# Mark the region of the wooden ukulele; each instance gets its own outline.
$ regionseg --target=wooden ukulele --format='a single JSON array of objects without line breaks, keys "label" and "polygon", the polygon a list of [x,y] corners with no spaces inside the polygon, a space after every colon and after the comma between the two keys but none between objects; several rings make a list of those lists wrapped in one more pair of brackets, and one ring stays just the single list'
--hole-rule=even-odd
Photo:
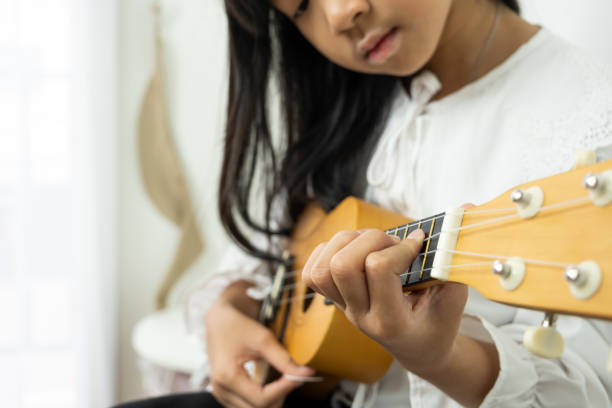
[{"label": "wooden ukulele", "polygon": [[[485,204],[465,210],[455,209],[414,222],[404,217],[354,198],[347,198],[328,214],[315,205],[308,207],[296,224],[290,245],[291,265],[280,267],[276,274],[271,292],[262,306],[260,319],[272,329],[297,363],[309,366],[326,375],[367,383],[377,382],[388,370],[393,359],[384,349],[353,326],[339,309],[301,283],[301,269],[317,244],[330,239],[338,230],[376,228],[404,238],[414,229],[421,228],[427,234],[422,250],[408,271],[400,276],[406,292],[447,280],[469,285],[491,300],[515,306],[552,312],[607,319],[612,319],[612,160],[520,185]],[[533,352],[545,357],[555,357],[562,351],[563,341],[543,327],[526,333],[525,344]],[[547,314],[548,323],[554,323]]]}]

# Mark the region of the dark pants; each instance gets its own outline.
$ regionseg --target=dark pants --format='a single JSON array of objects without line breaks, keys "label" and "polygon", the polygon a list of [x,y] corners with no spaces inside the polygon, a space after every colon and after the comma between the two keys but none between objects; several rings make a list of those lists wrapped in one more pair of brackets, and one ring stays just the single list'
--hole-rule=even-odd
[{"label": "dark pants", "polygon": [[212,394],[205,392],[197,392],[193,393],[175,394],[130,402],[119,405],[113,408],[223,408],[215,399]]},{"label": "dark pants", "polygon": [[[115,408],[222,408],[223,406],[216,401],[212,394],[205,392],[198,392],[194,393],[176,394],[130,402],[116,406]],[[318,407],[330,407],[329,401],[316,401],[304,399],[294,395],[290,394],[284,403],[284,407],[295,408]]]}]

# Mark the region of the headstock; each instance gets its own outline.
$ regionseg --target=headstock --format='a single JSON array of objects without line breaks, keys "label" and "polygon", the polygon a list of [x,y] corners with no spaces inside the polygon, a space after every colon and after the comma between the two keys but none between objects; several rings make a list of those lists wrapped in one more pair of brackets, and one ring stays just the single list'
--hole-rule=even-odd
[{"label": "headstock", "polygon": [[[464,283],[476,289],[491,300],[527,308],[608,319],[612,319],[612,205],[607,197],[612,193],[611,160],[520,185],[483,205],[468,209],[464,213],[448,276],[449,280]],[[513,273],[521,269],[521,263],[525,274],[513,287],[504,284]],[[598,175],[597,182],[590,175]]]}]

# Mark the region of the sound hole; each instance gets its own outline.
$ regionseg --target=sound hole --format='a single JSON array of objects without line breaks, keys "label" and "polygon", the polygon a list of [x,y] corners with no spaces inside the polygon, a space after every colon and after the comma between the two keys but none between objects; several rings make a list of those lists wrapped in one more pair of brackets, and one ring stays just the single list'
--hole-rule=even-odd
[{"label": "sound hole", "polygon": [[310,288],[308,287],[305,293],[305,298],[303,304],[303,312],[306,312],[310,306],[314,297],[314,291]]}]

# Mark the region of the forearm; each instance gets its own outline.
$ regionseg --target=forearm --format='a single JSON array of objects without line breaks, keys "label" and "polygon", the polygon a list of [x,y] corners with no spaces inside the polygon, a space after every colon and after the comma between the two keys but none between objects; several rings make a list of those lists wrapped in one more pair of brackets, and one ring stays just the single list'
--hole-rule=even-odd
[{"label": "forearm", "polygon": [[403,362],[401,358],[399,360],[405,368],[432,384],[462,405],[468,407],[478,407],[482,402],[495,383],[499,372],[499,359],[494,345],[490,343],[484,343],[462,335],[458,335],[452,348],[447,357],[441,359],[440,365],[418,368],[411,367]]}]

